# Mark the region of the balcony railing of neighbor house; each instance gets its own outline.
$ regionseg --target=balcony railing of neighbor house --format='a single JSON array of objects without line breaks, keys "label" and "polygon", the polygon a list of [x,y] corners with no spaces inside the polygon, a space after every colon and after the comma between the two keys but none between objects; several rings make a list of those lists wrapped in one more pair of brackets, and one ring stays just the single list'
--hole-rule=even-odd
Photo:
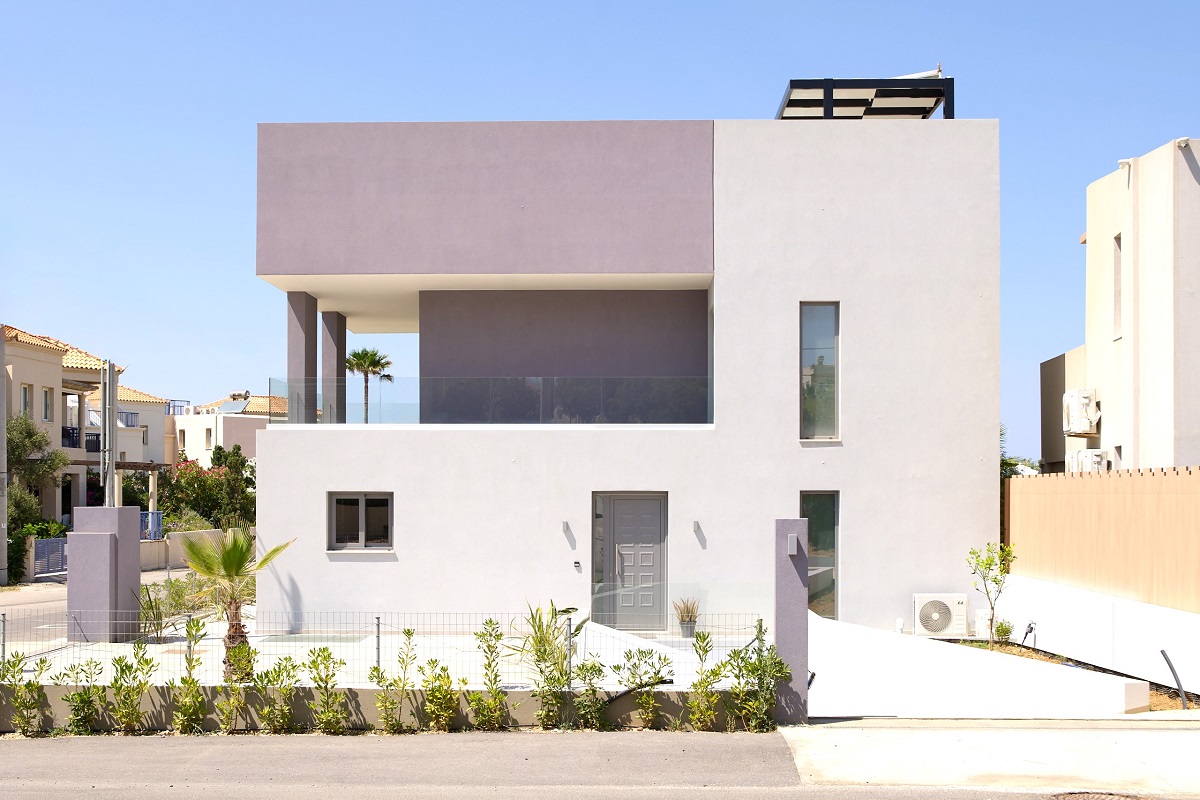
[{"label": "balcony railing of neighbor house", "polygon": [[175,415],[176,416],[184,414],[184,408],[191,406],[191,401],[187,400],[168,400],[166,403],[165,414],[169,416]]},{"label": "balcony railing of neighbor house", "polygon": [[[701,424],[710,422],[710,378],[706,376],[664,377],[444,377],[398,378],[391,382],[370,380],[367,406],[363,407],[362,380],[350,378],[345,381],[347,423],[501,424]],[[288,407],[300,403],[304,391],[317,394],[318,415],[323,418],[332,404],[321,392],[327,388],[326,382],[311,379],[303,382],[272,379],[269,387],[273,399],[271,422],[289,422]]]},{"label": "balcony railing of neighbor house", "polygon": [[131,428],[139,427],[139,412],[134,412],[118,411],[117,413],[119,424],[124,427]]},{"label": "balcony railing of neighbor house", "polygon": [[97,433],[85,433],[85,448],[86,452],[92,452],[99,453],[101,449],[100,444],[100,433],[96,432]]},{"label": "balcony railing of neighbor house", "polygon": [[143,540],[161,540],[163,537],[163,511],[143,511],[141,514],[141,534],[140,538]]},{"label": "balcony railing of neighbor house", "polygon": [[81,446],[80,441],[80,428],[71,426],[62,426],[62,447],[67,448],[77,448]]}]

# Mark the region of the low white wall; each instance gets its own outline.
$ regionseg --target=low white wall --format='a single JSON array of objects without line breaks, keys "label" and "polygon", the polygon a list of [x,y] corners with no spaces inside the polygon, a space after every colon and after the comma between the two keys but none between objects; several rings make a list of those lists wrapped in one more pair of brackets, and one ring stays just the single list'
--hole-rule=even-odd
[{"label": "low white wall", "polygon": [[1160,651],[1165,650],[1175,665],[1186,690],[1200,693],[1200,615],[1169,608],[1079,589],[1068,585],[1012,575],[998,605],[997,616],[1014,623],[1014,641],[1020,641],[1029,622],[1035,622],[1035,631],[1025,643],[1043,650],[1168,686],[1175,686],[1175,682]]},{"label": "low white wall", "polygon": [[182,547],[184,539],[221,534],[218,529],[167,533],[167,540],[148,541],[143,539],[140,544],[140,561],[142,570],[164,569],[168,566],[175,567],[184,567]]},{"label": "low white wall", "polygon": [[809,669],[817,674],[809,691],[810,717],[982,718],[1011,719],[1073,719],[1106,718],[1149,709],[1149,684],[1139,681],[931,639],[822,619],[809,613]]}]

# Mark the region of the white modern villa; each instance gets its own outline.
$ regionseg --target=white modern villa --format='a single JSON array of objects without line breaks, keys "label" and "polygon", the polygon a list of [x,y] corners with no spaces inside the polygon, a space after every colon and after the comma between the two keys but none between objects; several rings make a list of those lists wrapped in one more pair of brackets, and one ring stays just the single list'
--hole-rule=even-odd
[{"label": "white modern villa", "polygon": [[[287,414],[257,433],[259,545],[297,540],[258,580],[259,611],[491,612],[549,603],[578,607],[617,629],[664,630],[674,625],[673,600],[698,597],[701,613],[759,613],[772,623],[775,519],[808,518],[812,610],[824,616],[882,628],[911,627],[914,592],[971,592],[966,551],[998,536],[999,322],[999,174],[997,121],[953,118],[952,79],[791,81],[775,120],[261,124],[258,142],[257,275],[287,294]],[[346,422],[346,333],[419,333],[419,420],[363,424]]]}]

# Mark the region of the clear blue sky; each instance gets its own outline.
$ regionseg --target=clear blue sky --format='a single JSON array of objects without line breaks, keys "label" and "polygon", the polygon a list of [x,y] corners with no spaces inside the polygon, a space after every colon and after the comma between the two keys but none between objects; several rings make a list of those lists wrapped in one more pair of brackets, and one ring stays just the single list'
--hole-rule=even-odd
[{"label": "clear blue sky", "polygon": [[[1037,363],[1082,342],[1084,189],[1088,183],[1115,169],[1117,159],[1142,154],[1177,136],[1200,136],[1195,32],[1200,13],[1198,2],[918,4],[886,2],[762,3],[639,2],[469,3],[69,3],[8,1],[0,14],[0,320],[63,339],[129,366],[125,382],[158,395],[206,402],[246,387],[260,394],[284,364],[284,296],[255,277],[255,124],[261,121],[752,118],[773,117],[788,78],[886,76],[926,70],[939,62],[956,80],[957,116],[1000,118],[1002,158],[1002,415],[1015,453],[1038,456]],[[351,344],[379,344],[393,355],[400,375],[415,370],[414,337],[351,337]]]}]

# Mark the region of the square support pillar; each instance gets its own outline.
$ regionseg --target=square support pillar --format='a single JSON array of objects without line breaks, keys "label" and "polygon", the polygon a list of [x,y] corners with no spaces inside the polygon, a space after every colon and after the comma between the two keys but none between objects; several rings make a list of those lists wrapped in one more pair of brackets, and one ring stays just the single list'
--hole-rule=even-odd
[{"label": "square support pillar", "polygon": [[317,302],[315,297],[303,292],[287,292],[287,353],[288,421],[292,423],[315,423],[317,416]]},{"label": "square support pillar", "polygon": [[809,580],[808,547],[808,519],[781,519],[776,521],[775,546],[775,641],[779,655],[790,667],[791,679],[778,685],[776,702],[776,721],[782,724],[807,724]]},{"label": "square support pillar", "polygon": [[338,312],[321,312],[321,369],[322,421],[326,423],[346,423],[346,320],[344,315]]},{"label": "square support pillar", "polygon": [[67,535],[68,561],[67,599],[68,641],[101,642],[130,641],[139,635],[140,549],[140,513],[137,507],[79,507],[72,512],[76,528]]}]

